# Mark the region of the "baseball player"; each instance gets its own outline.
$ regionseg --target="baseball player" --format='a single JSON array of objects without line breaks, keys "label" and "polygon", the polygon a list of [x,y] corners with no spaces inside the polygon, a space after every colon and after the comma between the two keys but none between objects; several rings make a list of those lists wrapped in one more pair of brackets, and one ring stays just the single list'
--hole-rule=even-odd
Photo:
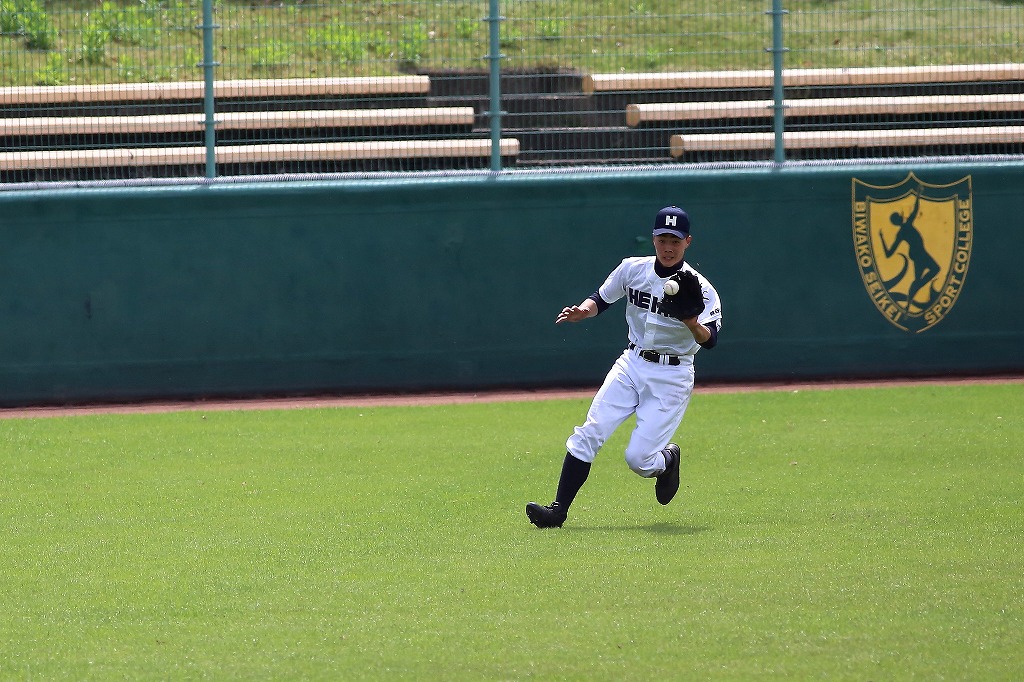
[{"label": "baseball player", "polygon": [[674,205],[659,210],[653,227],[654,256],[625,258],[608,276],[598,290],[577,305],[563,308],[554,322],[578,322],[600,314],[619,299],[626,298],[625,316],[628,327],[628,345],[613,365],[592,402],[584,424],[577,426],[565,444],[567,449],[553,503],[545,506],[531,501],[526,507],[527,518],[539,528],[562,527],[574,498],[586,480],[597,453],[614,431],[631,415],[636,414],[636,424],[625,451],[626,464],[641,477],[654,479],[657,502],[666,506],[679,490],[680,448],[670,440],[683,419],[694,383],[693,359],[698,349],[715,347],[723,319],[718,294],[708,281],[683,260],[692,239],[688,214]]}]

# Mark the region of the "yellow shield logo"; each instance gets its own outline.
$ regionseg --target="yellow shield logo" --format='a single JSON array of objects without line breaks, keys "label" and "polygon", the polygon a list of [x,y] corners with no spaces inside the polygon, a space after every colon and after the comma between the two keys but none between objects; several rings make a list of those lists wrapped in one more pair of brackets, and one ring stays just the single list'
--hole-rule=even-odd
[{"label": "yellow shield logo", "polygon": [[903,330],[918,333],[930,328],[943,319],[954,306],[963,288],[970,260],[973,239],[972,188],[970,175],[949,185],[926,184],[911,173],[902,182],[891,186],[874,186],[853,178],[852,182],[853,236],[855,252],[863,282],[868,294],[879,311],[890,323]]}]

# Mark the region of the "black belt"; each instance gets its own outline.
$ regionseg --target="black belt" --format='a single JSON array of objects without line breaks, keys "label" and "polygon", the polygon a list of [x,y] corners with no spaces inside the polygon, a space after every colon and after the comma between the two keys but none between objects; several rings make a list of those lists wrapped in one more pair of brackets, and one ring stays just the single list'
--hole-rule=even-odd
[{"label": "black belt", "polygon": [[[646,361],[660,364],[664,357],[666,364],[674,366],[679,365],[681,362],[680,356],[664,355],[652,350],[639,350],[638,356]],[[634,343],[629,342],[627,347],[631,350],[637,349],[637,347]]]}]

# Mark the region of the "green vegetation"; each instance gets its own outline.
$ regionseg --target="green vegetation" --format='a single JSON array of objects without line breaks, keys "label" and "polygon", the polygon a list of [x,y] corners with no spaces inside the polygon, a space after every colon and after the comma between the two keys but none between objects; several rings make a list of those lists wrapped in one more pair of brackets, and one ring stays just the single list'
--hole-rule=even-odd
[{"label": "green vegetation", "polygon": [[25,48],[31,50],[40,50],[44,51],[52,49],[57,41],[57,29],[39,0],[0,0],[0,33],[6,35],[11,34],[23,37]]},{"label": "green vegetation", "polygon": [[0,523],[4,527],[0,676],[5,679],[425,680],[430,679],[1015,680],[1024,666],[1024,555],[1020,551],[1024,384],[696,395],[678,438],[684,450],[682,493],[668,508],[656,505],[651,483],[630,473],[620,455],[631,425],[624,425],[601,454],[563,529],[537,531],[524,518],[524,503],[552,496],[568,431],[584,415],[588,401],[250,412],[210,412],[8,420],[0,422]]},{"label": "green vegetation", "polygon": [[[384,75],[427,69],[484,69],[488,53],[487,3],[481,0],[438,3],[415,1],[245,2],[218,0],[215,9],[218,78]],[[768,68],[771,24],[768,1],[730,0],[714,3],[679,3],[672,0],[557,0],[542,3],[502,0],[501,45],[504,69],[566,68],[592,72]],[[196,0],[87,1],[0,0],[0,85],[13,85],[202,79],[195,55],[202,52],[202,5]],[[801,67],[941,64],[1018,61],[1023,48],[1024,4],[1019,0],[976,0],[969,9],[954,0],[899,0],[883,9],[862,0],[787,0],[785,26],[788,64]]]}]

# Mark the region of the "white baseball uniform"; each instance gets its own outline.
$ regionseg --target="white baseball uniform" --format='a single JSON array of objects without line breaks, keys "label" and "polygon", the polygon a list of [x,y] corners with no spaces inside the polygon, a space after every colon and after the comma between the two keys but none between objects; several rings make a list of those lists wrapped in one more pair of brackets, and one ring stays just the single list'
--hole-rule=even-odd
[{"label": "white baseball uniform", "polygon": [[[584,424],[577,427],[566,443],[568,453],[583,462],[592,463],[600,449],[615,430],[632,414],[636,414],[636,425],[625,451],[626,462],[633,471],[648,479],[665,471],[666,463],[662,452],[680,424],[690,399],[694,380],[693,359],[700,346],[684,323],[659,312],[666,277],[660,277],[656,271],[656,256],[626,258],[610,274],[597,293],[606,305],[625,297],[629,345],[613,365],[592,402]],[[701,285],[706,307],[697,317],[699,323],[721,327],[722,315],[718,294],[707,279],[684,262],[681,268],[695,273]]]}]

